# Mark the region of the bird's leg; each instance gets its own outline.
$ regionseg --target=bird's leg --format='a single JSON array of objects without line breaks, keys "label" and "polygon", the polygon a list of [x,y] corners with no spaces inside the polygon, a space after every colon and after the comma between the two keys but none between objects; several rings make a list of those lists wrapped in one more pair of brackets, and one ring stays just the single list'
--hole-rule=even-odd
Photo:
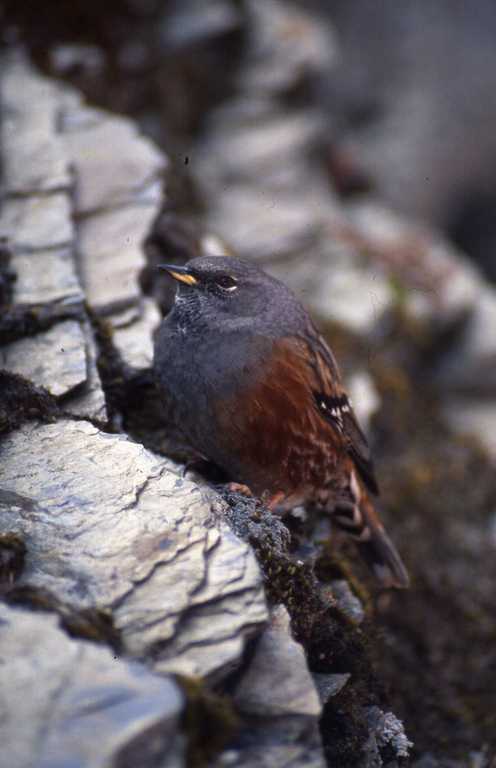
[{"label": "bird's leg", "polygon": [[266,492],[262,496],[262,500],[264,504],[270,511],[274,511],[274,510],[285,497],[285,493],[283,491],[279,491],[271,495]]}]

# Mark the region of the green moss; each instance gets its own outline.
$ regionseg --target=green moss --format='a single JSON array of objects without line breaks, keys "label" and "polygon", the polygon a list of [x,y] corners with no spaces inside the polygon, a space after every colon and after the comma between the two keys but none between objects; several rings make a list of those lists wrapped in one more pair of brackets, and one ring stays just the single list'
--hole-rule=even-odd
[{"label": "green moss", "polygon": [[191,768],[201,768],[208,765],[213,758],[220,753],[237,732],[240,726],[240,722],[229,697],[218,695],[210,690],[200,679],[177,674],[176,678],[186,697],[186,706],[182,726],[187,738],[186,761]]},{"label": "green moss", "polygon": [[35,611],[50,612],[56,613],[59,617],[61,626],[73,637],[80,638],[106,644],[112,648],[116,654],[121,652],[121,641],[119,631],[114,627],[112,616],[109,611],[94,608],[81,610],[76,609],[59,599],[47,590],[28,586],[15,587],[7,593],[6,599],[9,604],[23,606]]},{"label": "green moss", "polygon": [[23,571],[26,552],[26,546],[23,540],[16,534],[10,532],[5,534],[0,534],[0,593],[10,590]]},{"label": "green moss", "polygon": [[60,409],[55,399],[44,389],[36,386],[19,375],[0,370],[0,435],[15,429],[28,420],[36,419],[47,422],[55,421]]}]

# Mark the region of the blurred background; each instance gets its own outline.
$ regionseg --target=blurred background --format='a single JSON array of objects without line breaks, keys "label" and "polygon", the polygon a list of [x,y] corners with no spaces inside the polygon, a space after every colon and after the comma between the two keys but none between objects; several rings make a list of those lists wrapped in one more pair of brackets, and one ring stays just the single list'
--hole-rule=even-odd
[{"label": "blurred background", "polygon": [[[414,763],[421,768],[445,766],[489,767],[496,745],[496,479],[496,3],[484,0],[470,4],[461,0],[334,0],[292,3],[277,0],[122,0],[33,3],[9,0],[2,5],[2,40],[5,45],[23,44],[43,72],[73,84],[95,105],[131,116],[168,157],[162,211],[145,243],[148,266],[141,275],[141,288],[166,312],[172,299],[168,287],[153,276],[152,265],[162,260],[182,262],[200,253],[229,253],[256,260],[292,286],[311,309],[338,356],[375,453],[387,525],[413,576],[411,592],[375,600],[364,594],[372,619],[371,654],[390,703],[414,743]],[[347,764],[328,744],[330,759]]]}]

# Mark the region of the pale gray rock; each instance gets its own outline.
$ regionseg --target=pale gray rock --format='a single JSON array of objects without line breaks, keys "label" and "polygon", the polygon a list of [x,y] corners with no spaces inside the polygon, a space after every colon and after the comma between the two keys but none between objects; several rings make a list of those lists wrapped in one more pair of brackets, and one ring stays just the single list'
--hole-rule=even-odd
[{"label": "pale gray rock", "polygon": [[329,596],[335,600],[340,610],[353,622],[357,624],[361,623],[365,617],[365,611],[361,602],[352,590],[348,582],[344,579],[336,579],[331,582],[330,586],[323,589],[329,589]]},{"label": "pale gray rock", "polygon": [[325,705],[329,700],[331,698],[337,695],[345,686],[351,677],[351,673],[332,674],[318,673],[314,673],[313,677],[322,705]]},{"label": "pale gray rock", "polygon": [[[315,264],[312,270],[306,269],[309,273],[308,282],[312,284],[308,294],[309,307],[323,320],[335,322],[354,333],[364,337],[371,335],[380,325],[393,303],[393,295],[387,278],[383,272],[372,265],[365,265],[356,253],[347,248],[340,249],[334,243],[327,253],[323,252],[321,264]],[[303,261],[300,268],[306,268]]]},{"label": "pale gray rock", "polygon": [[181,768],[184,764],[184,746],[180,731],[180,719],[183,707],[182,693],[171,679],[153,674],[140,664],[119,659],[107,648],[89,642],[72,639],[59,628],[57,616],[27,612],[0,604],[0,657],[8,662],[0,664],[0,738],[9,768],[53,768],[57,766],[83,766],[87,768],[114,768],[139,764],[141,768]]},{"label": "pale gray rock", "polygon": [[81,272],[83,284],[90,307],[99,314],[109,314],[139,302],[141,293],[138,281],[139,274],[145,265],[142,243],[150,228],[156,213],[156,205],[141,205],[120,208],[96,214],[79,221],[79,248],[81,260]]},{"label": "pale gray rock", "polygon": [[[278,205],[277,192],[285,193],[283,187],[291,191],[288,182],[304,172],[304,161],[323,131],[323,125],[319,117],[310,112],[289,114],[274,110],[262,119],[257,114],[253,120],[247,121],[245,115],[237,114],[235,106],[230,105],[230,112],[226,114],[226,107],[214,113],[208,124],[208,135],[195,154],[195,166],[200,185],[229,184],[250,183],[259,187],[259,194],[263,193],[263,187],[270,183],[274,192],[274,205]],[[306,202],[297,189],[300,204],[304,208]]]},{"label": "pale gray rock", "polygon": [[41,251],[51,248],[59,248],[73,243],[74,235],[69,198],[67,194],[61,192],[27,197],[6,198],[0,212],[0,234],[7,237],[15,250],[22,251]]},{"label": "pale gray rock", "polygon": [[76,185],[75,206],[76,214],[80,215],[138,201],[159,204],[161,197],[161,187],[159,180],[165,168],[165,157],[149,140],[139,134],[135,125],[127,119],[107,115],[90,125],[82,126],[80,130],[74,130],[74,109],[71,130],[61,135],[67,153],[75,168],[77,181]]},{"label": "pale gray rock", "polygon": [[271,190],[261,187],[257,190],[249,185],[231,185],[225,194],[217,195],[211,207],[209,218],[209,228],[227,243],[239,257],[268,261],[275,260],[298,254],[316,244],[319,233],[319,223],[313,212],[309,217],[308,212],[292,193]]},{"label": "pale gray rock", "polygon": [[141,303],[127,308],[109,316],[106,319],[113,329],[119,329],[127,327],[136,322],[142,317],[142,310],[143,304]]},{"label": "pale gray rock", "polygon": [[142,314],[140,318],[129,323],[118,326],[114,331],[112,336],[113,344],[119,352],[124,363],[136,369],[143,369],[152,367],[153,353],[153,334],[162,319],[159,311],[154,301],[146,297],[142,303]]},{"label": "pale gray rock", "polygon": [[370,425],[372,417],[376,414],[380,407],[381,403],[380,397],[373,380],[369,373],[365,370],[358,370],[348,377],[347,384],[347,389],[351,400],[353,404],[353,408],[362,428],[366,432],[370,432]]},{"label": "pale gray rock", "polygon": [[80,71],[83,69],[87,75],[97,76],[102,74],[106,63],[106,58],[102,49],[94,45],[74,44],[57,44],[50,52],[50,59],[51,69],[58,75],[62,76],[71,74],[71,70],[76,68]]},{"label": "pale gray rock", "polygon": [[442,412],[445,420],[455,432],[463,436],[471,435],[480,441],[492,461],[496,464],[496,398],[478,398],[474,396],[452,395],[443,397]]},{"label": "pale gray rock", "polygon": [[298,8],[296,4],[274,0],[249,0],[247,7],[250,21],[249,28],[251,33],[247,52],[248,66],[244,68],[239,78],[240,88],[257,92],[264,91],[275,94],[284,93],[310,78],[317,76],[327,75],[333,64],[337,53],[336,42],[330,26],[325,21]]},{"label": "pale gray rock", "polygon": [[64,396],[85,382],[87,378],[87,369],[85,347],[85,338],[79,322],[74,320],[68,320],[57,324],[47,331],[13,342],[0,350],[0,365],[3,369],[23,376],[37,385],[45,388],[56,397]]},{"label": "pale gray rock", "polygon": [[54,302],[68,304],[82,304],[84,299],[80,284],[75,271],[72,248],[62,248],[53,250],[39,251],[32,253],[17,253],[12,260],[12,266],[16,273],[17,277],[14,287],[14,301],[19,304],[33,305],[50,303]]},{"label": "pale gray rock", "polygon": [[[398,281],[405,290],[403,301],[404,307],[411,316],[430,322],[435,331],[451,325],[461,319],[477,303],[482,281],[476,270],[467,259],[439,235],[424,225],[407,220],[381,205],[368,202],[348,206],[346,211],[351,229],[348,233],[348,242],[355,240],[355,248],[362,251],[373,265]],[[346,240],[346,225],[343,223],[343,234]]]},{"label": "pale gray rock", "polygon": [[271,622],[260,638],[253,658],[236,690],[235,701],[239,709],[250,714],[269,717],[303,715],[317,718],[321,711],[320,700],[311,675],[308,669],[302,646],[293,639],[291,635],[289,614],[284,606],[278,606],[271,612]]},{"label": "pale gray rock", "polygon": [[242,731],[239,748],[227,749],[213,763],[214,768],[326,768],[327,764],[323,751],[318,729],[313,723],[309,724],[306,718],[294,716],[290,717],[252,720],[246,730]]},{"label": "pale gray rock", "polygon": [[[408,758],[410,749],[414,745],[408,739],[402,722],[391,712],[384,713],[378,706],[372,706],[367,713],[367,718],[370,734],[364,749],[364,754],[363,768],[380,768],[384,763],[381,751],[386,748],[395,755],[396,760]],[[395,765],[397,762],[391,763],[389,754],[387,765]]]},{"label": "pale gray rock", "polygon": [[56,124],[59,101],[59,88],[56,84],[41,76],[31,68],[22,54],[17,53],[2,57],[1,65],[2,73],[0,80],[0,102],[3,118],[0,124],[0,142],[2,146],[3,184],[5,192],[24,195],[30,193],[68,190],[72,184],[72,177],[64,150],[56,135]]},{"label": "pale gray rock", "polygon": [[97,366],[97,347],[92,327],[86,320],[83,324],[86,342],[87,379],[82,388],[72,395],[68,401],[64,402],[64,412],[87,419],[98,424],[107,424],[108,418],[106,400]]},{"label": "pale gray rock", "polygon": [[[109,113],[104,110],[89,105],[83,102],[81,97],[77,98],[66,98],[70,92],[64,89],[63,94],[64,98],[59,120],[59,127],[64,143],[67,134],[73,131],[79,132],[94,128],[107,120]],[[78,92],[74,93],[79,96]]]},{"label": "pale gray rock", "polygon": [[444,391],[465,396],[482,396],[493,398],[496,391],[496,334],[492,331],[496,326],[496,291],[487,285],[480,289],[475,305],[458,340],[444,356],[439,365],[436,375],[437,381]]},{"label": "pale gray rock", "polygon": [[177,0],[169,4],[160,29],[160,39],[163,46],[169,50],[187,48],[196,44],[201,44],[220,36],[231,32],[239,27],[241,19],[241,14],[232,3],[227,0],[211,0],[207,4],[200,0]]},{"label": "pale gray rock", "polygon": [[27,508],[7,505],[1,515],[0,530],[19,532],[26,542],[28,554],[24,571],[18,583],[44,588],[76,609],[93,607],[111,610],[126,653],[139,658],[148,658],[156,669],[214,678],[224,675],[240,662],[246,639],[263,628],[267,614],[260,572],[252,551],[221,522],[215,528],[211,519],[211,506],[195,483],[181,479],[179,467],[158,457],[122,436],[103,433],[87,422],[60,421],[52,425],[29,425],[3,439],[0,486],[32,501]]}]

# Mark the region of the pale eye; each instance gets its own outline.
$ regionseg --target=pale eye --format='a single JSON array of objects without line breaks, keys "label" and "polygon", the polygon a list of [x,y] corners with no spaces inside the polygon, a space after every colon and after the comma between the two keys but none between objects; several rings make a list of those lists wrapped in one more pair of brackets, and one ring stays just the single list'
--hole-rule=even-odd
[{"label": "pale eye", "polygon": [[220,276],[216,281],[217,286],[222,289],[222,291],[229,293],[235,292],[238,286],[236,280],[232,277],[228,275]]}]

